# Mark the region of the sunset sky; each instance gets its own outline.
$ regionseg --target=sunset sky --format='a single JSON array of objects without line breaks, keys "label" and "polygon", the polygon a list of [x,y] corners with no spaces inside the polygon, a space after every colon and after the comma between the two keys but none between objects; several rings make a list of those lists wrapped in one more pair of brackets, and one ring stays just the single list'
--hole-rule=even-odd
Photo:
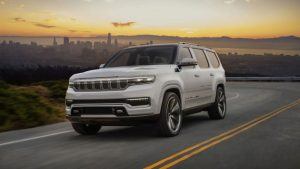
[{"label": "sunset sky", "polygon": [[300,0],[25,0],[0,0],[0,35],[41,36],[95,36],[105,34],[109,32],[115,35],[134,35],[147,34],[176,36],[199,37],[215,37],[222,36],[255,38],[285,36],[290,35],[300,36]]}]

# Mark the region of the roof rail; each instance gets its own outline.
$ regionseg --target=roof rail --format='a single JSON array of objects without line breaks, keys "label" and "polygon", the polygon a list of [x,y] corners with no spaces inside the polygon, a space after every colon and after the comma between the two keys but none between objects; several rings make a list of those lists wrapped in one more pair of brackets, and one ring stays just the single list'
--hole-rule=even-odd
[{"label": "roof rail", "polygon": [[193,45],[205,48],[210,49],[212,49],[204,46],[200,46],[202,45],[192,43],[184,42],[179,42],[179,44],[182,44]]},{"label": "roof rail", "polygon": [[200,46],[200,45],[186,42],[179,42],[179,44],[186,44],[191,45]]}]

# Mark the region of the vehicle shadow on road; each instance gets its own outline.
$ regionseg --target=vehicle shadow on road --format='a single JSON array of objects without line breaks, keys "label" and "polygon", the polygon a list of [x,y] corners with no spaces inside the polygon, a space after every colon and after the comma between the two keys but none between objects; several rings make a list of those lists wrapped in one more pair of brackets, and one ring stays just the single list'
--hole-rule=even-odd
[{"label": "vehicle shadow on road", "polygon": [[211,121],[206,113],[207,112],[199,112],[201,113],[192,114],[184,117],[183,124],[183,125],[182,129],[185,130],[190,128],[194,128],[195,126],[202,125],[205,123],[209,123]]},{"label": "vehicle shadow on road", "polygon": [[[83,140],[88,139],[97,139],[105,141],[115,140],[120,140],[125,141],[132,140],[136,141],[138,138],[138,140],[149,139],[149,138],[154,139],[159,139],[163,138],[163,137],[159,135],[156,123],[149,123],[151,124],[146,124],[134,126],[128,126],[108,127],[104,126],[97,135],[93,136],[83,136],[79,135],[73,136],[76,139]],[[196,126],[201,125],[210,121],[208,117],[205,113],[197,113],[199,114],[195,114],[184,117],[183,126],[182,130],[188,130]],[[180,133],[183,134],[185,133]]]},{"label": "vehicle shadow on road", "polygon": [[94,140],[108,142],[112,141],[115,142],[129,141],[146,140],[153,138],[158,138],[158,136],[156,128],[154,124],[143,124],[145,125],[131,126],[122,126],[112,127],[104,126],[97,135],[86,136],[80,135],[72,136],[71,140]]}]

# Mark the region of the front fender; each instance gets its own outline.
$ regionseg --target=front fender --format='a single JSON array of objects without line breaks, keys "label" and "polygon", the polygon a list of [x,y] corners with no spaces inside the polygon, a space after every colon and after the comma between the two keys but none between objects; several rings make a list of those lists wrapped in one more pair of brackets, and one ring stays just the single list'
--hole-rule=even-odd
[{"label": "front fender", "polygon": [[[182,90],[183,91],[181,86],[179,82],[168,82],[166,83],[162,86],[162,87],[159,99],[159,102],[157,111],[160,113],[161,108],[164,96],[164,94],[165,94],[167,90],[172,89],[178,89],[180,93],[180,95],[181,101],[182,99],[183,98],[184,98],[183,94]],[[184,101],[182,101],[181,102],[183,108],[184,106]]]}]

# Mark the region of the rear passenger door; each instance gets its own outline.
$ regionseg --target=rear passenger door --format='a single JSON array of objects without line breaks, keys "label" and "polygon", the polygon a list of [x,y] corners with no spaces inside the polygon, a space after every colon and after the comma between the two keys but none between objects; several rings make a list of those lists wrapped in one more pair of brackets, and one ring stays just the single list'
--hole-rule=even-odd
[{"label": "rear passenger door", "polygon": [[210,75],[210,78],[212,82],[212,97],[211,102],[214,102],[216,91],[216,79],[220,76],[224,76],[219,74],[221,73],[220,71],[220,67],[221,65],[216,53],[212,51],[206,50],[205,51],[206,55],[211,66],[209,75]]},{"label": "rear passenger door", "polygon": [[205,104],[210,103],[212,95],[212,80],[210,76],[211,71],[209,63],[204,51],[205,50],[203,50],[199,48],[192,48],[193,52],[194,55],[198,63],[197,70],[199,77],[198,87],[199,95],[199,103],[197,104],[201,105]]}]

